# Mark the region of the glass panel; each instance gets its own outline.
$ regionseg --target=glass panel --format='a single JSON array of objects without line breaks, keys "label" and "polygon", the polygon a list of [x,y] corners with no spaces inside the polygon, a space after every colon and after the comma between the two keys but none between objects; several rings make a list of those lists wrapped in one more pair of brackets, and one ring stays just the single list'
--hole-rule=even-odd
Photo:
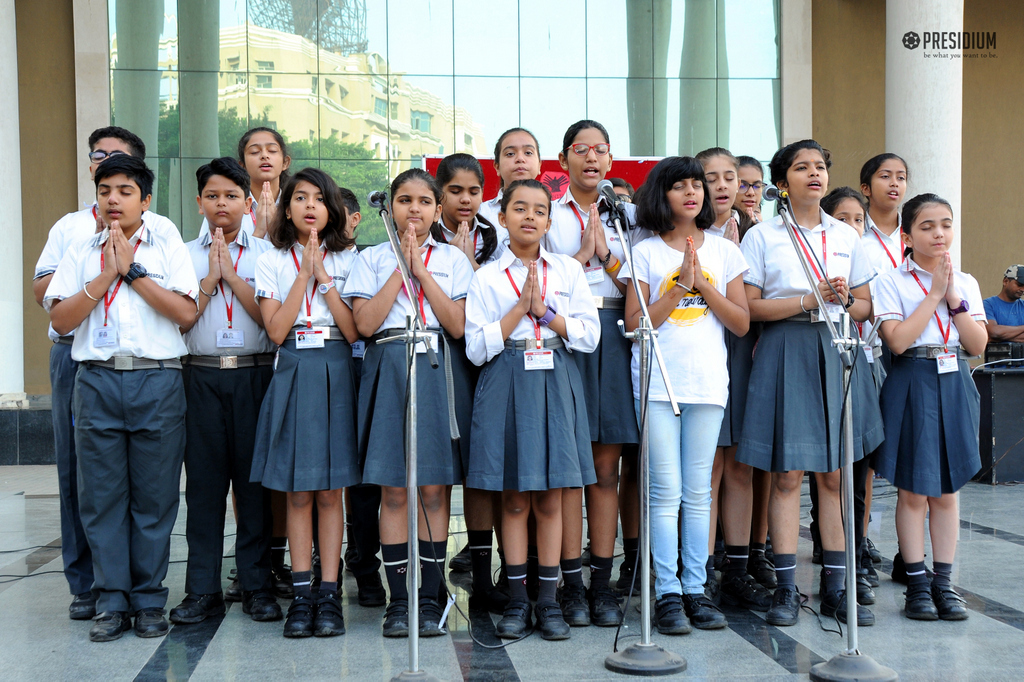
[{"label": "glass panel", "polygon": [[451,75],[453,71],[453,53],[451,47],[453,39],[453,13],[452,0],[387,0],[388,60],[390,73],[413,73],[429,75]]},{"label": "glass panel", "polygon": [[416,158],[429,154],[449,154],[455,149],[454,100],[454,81],[452,77],[390,75],[389,111],[390,147],[387,155],[376,158],[403,159]]},{"label": "glass panel", "polygon": [[164,70],[176,69],[178,59],[177,0],[108,0],[108,12],[110,59],[111,68],[123,69]]},{"label": "glass panel", "polygon": [[247,75],[244,71],[218,72],[181,72],[179,76],[181,87],[181,104],[179,108],[181,139],[181,155],[209,159],[215,156],[236,156],[238,139],[248,128]]},{"label": "glass panel", "polygon": [[511,78],[455,77],[456,130],[456,149],[482,157],[493,156],[493,147],[502,132],[519,125],[519,80]]},{"label": "glass panel", "polygon": [[582,78],[575,79],[561,78],[522,78],[521,82],[520,97],[520,118],[522,126],[532,131],[541,145],[541,155],[543,159],[556,158],[561,146],[563,135],[570,125],[576,121],[585,118],[587,80]]},{"label": "glass panel", "polygon": [[654,85],[655,154],[659,156],[678,155],[692,155],[717,143],[717,123],[716,116],[717,100],[716,81],[712,79],[656,79]]},{"label": "glass panel", "polygon": [[[307,74],[255,73],[250,76],[248,93],[249,115],[252,125],[265,125],[280,131],[288,143],[293,158],[318,158],[319,122],[319,98],[312,90],[311,76]],[[299,144],[306,145],[300,149]]]},{"label": "glass panel", "polygon": [[586,27],[585,0],[563,0],[557,3],[546,0],[519,0],[519,41],[522,47],[520,54],[520,72],[522,76],[545,77],[586,77]]},{"label": "glass panel", "polygon": [[654,75],[670,78],[716,78],[716,52],[718,24],[717,19],[716,0],[675,0],[670,4],[656,3],[654,9]]},{"label": "glass panel", "polygon": [[[338,75],[345,72],[356,73],[371,73],[376,71],[377,57],[383,65],[387,52],[387,25],[386,2],[379,1],[359,2],[336,0],[318,0],[318,35],[315,41],[319,50],[320,72],[332,72]],[[372,52],[378,54],[368,60]],[[387,68],[382,66],[380,70],[384,72]]]},{"label": "glass panel", "polygon": [[718,81],[718,118],[719,144],[727,147],[736,155],[748,155],[760,159],[770,159],[780,145],[781,133],[778,91],[778,80],[766,79],[747,80],[732,79]]},{"label": "glass panel", "polygon": [[588,0],[586,5],[587,19],[587,35],[592,37],[587,46],[587,76],[592,77],[651,77],[653,73],[653,0]]},{"label": "glass panel", "polygon": [[361,220],[356,232],[357,243],[361,245],[372,245],[387,240],[379,213],[367,204],[367,197],[370,192],[387,189],[389,185],[388,163],[384,161],[322,160],[319,166],[326,172],[342,187],[349,189],[355,194],[361,208]]},{"label": "glass panel", "polygon": [[723,33],[724,39],[719,41],[718,68],[718,77],[723,78],[779,78],[779,15],[778,0],[719,0],[719,20],[724,23]]},{"label": "glass panel", "polygon": [[378,154],[386,152],[388,136],[388,102],[386,90],[386,78],[381,76],[360,76],[348,75],[338,79],[331,74],[320,76],[320,143],[319,156],[323,159],[362,159],[387,158]]},{"label": "glass panel", "polygon": [[173,204],[174,195],[178,197],[178,209],[180,217],[176,222],[185,242],[197,238],[204,217],[199,214],[196,199],[198,195],[198,187],[196,177],[196,172],[199,167],[209,162],[208,158],[183,158],[179,160],[178,168],[180,183],[176,185],[172,179],[171,186],[171,194],[168,202]]},{"label": "glass panel", "polygon": [[485,3],[478,0],[454,0],[454,73],[460,75],[503,76],[517,76],[519,68],[518,0],[489,0]]},{"label": "glass panel", "polygon": [[317,42],[318,38],[317,15],[317,0],[291,0],[287,2],[270,2],[249,0],[247,33],[248,53],[248,69],[253,72],[317,73]]},{"label": "glass panel", "polygon": [[617,156],[643,156],[654,155],[654,136],[653,81],[649,79],[592,79],[587,80],[587,118],[599,121],[608,129],[612,144],[613,154]]},{"label": "glass panel", "polygon": [[155,177],[152,202],[150,206],[150,210],[171,220],[181,231],[182,215],[180,159],[176,158],[163,158],[147,156],[146,163],[154,171]]},{"label": "glass panel", "polygon": [[137,71],[120,69],[112,72],[112,93],[111,116],[112,123],[132,131],[142,139],[146,146],[148,156],[177,157],[180,151],[178,113],[178,73],[166,71]]}]

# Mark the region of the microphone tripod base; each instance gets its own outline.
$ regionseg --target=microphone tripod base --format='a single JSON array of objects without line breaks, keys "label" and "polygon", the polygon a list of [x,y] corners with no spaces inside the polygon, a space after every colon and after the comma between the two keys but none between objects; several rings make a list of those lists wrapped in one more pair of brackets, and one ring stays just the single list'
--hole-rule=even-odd
[{"label": "microphone tripod base", "polygon": [[423,670],[416,671],[418,672],[405,671],[392,678],[391,682],[439,682],[438,678],[437,678]]},{"label": "microphone tripod base", "polygon": [[845,652],[836,655],[830,660],[813,666],[810,671],[809,678],[815,682],[845,682],[855,680],[861,682],[897,682],[900,678],[895,671],[879,664],[871,657],[860,653],[850,654]]},{"label": "microphone tripod base", "polygon": [[605,659],[605,666],[608,670],[623,674],[641,676],[658,676],[674,674],[684,671],[688,665],[685,659],[654,644],[634,644],[624,649],[610,655]]}]

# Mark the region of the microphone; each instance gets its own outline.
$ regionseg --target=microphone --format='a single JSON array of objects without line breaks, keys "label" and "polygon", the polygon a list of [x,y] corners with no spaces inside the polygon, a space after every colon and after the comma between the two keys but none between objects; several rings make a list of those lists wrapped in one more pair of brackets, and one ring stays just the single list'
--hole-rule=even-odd
[{"label": "microphone", "polygon": [[380,208],[386,205],[388,200],[387,191],[373,191],[368,194],[367,199],[370,206],[374,208]]},{"label": "microphone", "polygon": [[610,180],[604,179],[598,183],[597,188],[599,194],[607,199],[613,207],[618,208],[622,205],[622,200],[620,196],[614,192],[614,186]]},{"label": "microphone", "polygon": [[786,199],[788,198],[788,192],[781,190],[774,185],[770,185],[763,191],[763,196],[765,200],[774,202]]}]

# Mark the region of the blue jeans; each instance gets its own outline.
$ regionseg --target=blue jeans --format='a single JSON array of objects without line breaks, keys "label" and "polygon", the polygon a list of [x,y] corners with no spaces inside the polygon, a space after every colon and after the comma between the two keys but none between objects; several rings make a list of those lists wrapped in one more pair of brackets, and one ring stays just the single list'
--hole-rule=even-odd
[{"label": "blue jeans", "polygon": [[[655,586],[656,598],[671,593],[702,594],[706,576],[705,566],[708,556],[712,469],[724,408],[706,404],[680,404],[681,417],[674,417],[668,401],[650,401],[648,411],[650,478],[650,516],[652,552],[657,575]],[[677,561],[681,555],[683,566],[682,581],[677,576]]]}]

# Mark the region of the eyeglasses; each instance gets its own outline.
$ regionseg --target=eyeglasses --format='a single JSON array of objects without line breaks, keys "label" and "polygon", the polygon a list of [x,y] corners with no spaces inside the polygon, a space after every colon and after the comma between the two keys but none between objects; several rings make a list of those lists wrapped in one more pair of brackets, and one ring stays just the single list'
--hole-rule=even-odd
[{"label": "eyeglasses", "polygon": [[632,203],[632,199],[630,195],[626,194],[618,194],[617,192],[617,194],[621,201],[628,203]]},{"label": "eyeglasses", "polygon": [[766,188],[766,183],[762,181],[756,181],[752,183],[748,183],[741,181],[739,185],[739,191],[744,193],[752,189],[755,191],[761,191],[765,186]]},{"label": "eyeglasses", "polygon": [[88,158],[94,163],[99,163],[113,156],[126,154],[126,152],[120,150],[116,150],[108,152],[104,150],[96,150],[88,153]]},{"label": "eyeglasses", "polygon": [[594,145],[588,145],[584,143],[578,143],[570,146],[569,148],[578,156],[586,156],[592,149],[598,157],[606,155],[610,152],[610,144],[606,143],[601,143]]}]

